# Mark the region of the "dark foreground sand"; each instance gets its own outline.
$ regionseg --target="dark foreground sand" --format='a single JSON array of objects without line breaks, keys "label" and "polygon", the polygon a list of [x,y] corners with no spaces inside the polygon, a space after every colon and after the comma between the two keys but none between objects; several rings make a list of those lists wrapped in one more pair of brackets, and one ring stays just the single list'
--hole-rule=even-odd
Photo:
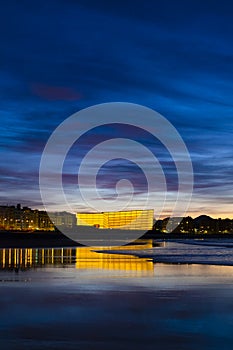
[{"label": "dark foreground sand", "polygon": [[217,289],[191,289],[187,290],[165,289],[149,290],[133,286],[130,290],[124,290],[116,286],[116,290],[108,290],[96,292],[81,291],[78,282],[76,288],[33,285],[27,286],[2,286],[0,290],[0,306],[1,310],[0,329],[0,350],[20,350],[24,349],[39,350],[72,350],[120,350],[153,350],[157,349],[178,350],[231,350],[233,342],[232,328],[233,324],[233,307],[232,290],[225,293]]},{"label": "dark foreground sand", "polygon": [[0,232],[0,248],[45,248],[58,247],[62,247],[81,246],[79,244],[69,239],[69,238],[58,232],[34,232],[30,233],[20,232],[8,232]]}]

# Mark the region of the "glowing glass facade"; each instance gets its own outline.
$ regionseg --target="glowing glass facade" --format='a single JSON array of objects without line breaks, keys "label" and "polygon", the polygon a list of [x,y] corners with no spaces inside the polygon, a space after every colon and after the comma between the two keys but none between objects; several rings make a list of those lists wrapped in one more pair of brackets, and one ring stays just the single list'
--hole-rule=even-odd
[{"label": "glowing glass facade", "polygon": [[93,226],[102,229],[109,229],[109,228],[113,229],[136,230],[149,230],[153,228],[154,209],[148,210],[139,210],[123,211],[113,212],[91,213],[77,213],[76,215],[77,221],[77,225],[88,226]]}]

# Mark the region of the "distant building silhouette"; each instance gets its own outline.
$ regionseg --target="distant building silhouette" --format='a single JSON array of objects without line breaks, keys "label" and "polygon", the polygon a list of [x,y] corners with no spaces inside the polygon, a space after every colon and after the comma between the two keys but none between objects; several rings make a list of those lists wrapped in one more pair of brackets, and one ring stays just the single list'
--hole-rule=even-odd
[{"label": "distant building silhouette", "polygon": [[[180,222],[173,232],[176,233],[195,233],[199,234],[224,233],[233,233],[233,220],[229,219],[214,219],[206,215],[202,215],[194,219],[189,216],[182,219],[180,218],[172,218],[171,220],[176,223]],[[166,233],[167,231],[166,227],[168,222],[170,218],[169,217],[162,220],[156,221],[152,229],[157,232]]]}]

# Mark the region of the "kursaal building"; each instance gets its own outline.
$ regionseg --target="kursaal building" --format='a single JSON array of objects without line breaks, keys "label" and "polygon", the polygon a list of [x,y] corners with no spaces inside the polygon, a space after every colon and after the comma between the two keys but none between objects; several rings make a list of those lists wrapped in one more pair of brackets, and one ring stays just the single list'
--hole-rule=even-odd
[{"label": "kursaal building", "polygon": [[151,230],[153,226],[154,216],[154,212],[153,208],[148,210],[141,210],[119,211],[110,212],[92,213],[76,213],[77,223],[78,226],[90,226],[101,229],[111,229],[134,230]]}]

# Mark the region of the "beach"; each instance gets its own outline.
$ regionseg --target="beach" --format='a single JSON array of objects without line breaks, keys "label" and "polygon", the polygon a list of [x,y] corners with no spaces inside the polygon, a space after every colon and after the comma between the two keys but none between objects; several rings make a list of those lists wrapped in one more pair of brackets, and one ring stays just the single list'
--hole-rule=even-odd
[{"label": "beach", "polygon": [[[219,249],[226,253],[232,247],[207,246],[194,248],[191,243],[158,241],[156,245],[150,240],[113,251],[108,251],[87,247],[39,248],[9,248],[1,249],[0,288],[1,319],[0,324],[0,343],[1,349],[17,350],[27,348],[34,349],[129,349],[193,349],[231,349],[233,341],[232,329],[233,323],[233,267],[222,264],[203,264],[197,261],[197,255],[201,256],[202,252],[200,249],[213,250]],[[196,263],[179,263],[179,259],[174,260],[174,249],[182,255],[186,248],[186,255],[196,256]],[[154,261],[163,251],[163,255],[171,256],[169,262],[164,263]]]}]

